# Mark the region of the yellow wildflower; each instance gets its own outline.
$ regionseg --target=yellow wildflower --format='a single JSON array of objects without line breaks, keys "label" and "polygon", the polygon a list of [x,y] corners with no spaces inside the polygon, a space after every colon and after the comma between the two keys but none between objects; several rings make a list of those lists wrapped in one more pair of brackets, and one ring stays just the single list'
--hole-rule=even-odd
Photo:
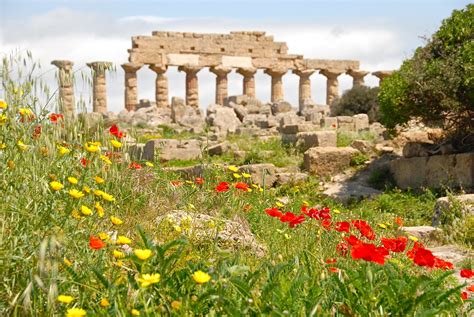
[{"label": "yellow wildflower", "polygon": [[132,240],[125,236],[118,236],[116,242],[118,244],[129,244],[133,241]]},{"label": "yellow wildflower", "polygon": [[160,280],[160,274],[156,273],[152,274],[144,274],[140,276],[142,277],[137,278],[138,282],[140,283],[141,287],[146,287],[152,284],[158,283]]},{"label": "yellow wildflower", "polygon": [[18,148],[22,151],[25,151],[26,150],[28,146],[23,143],[23,142],[24,141],[18,140],[17,144]]},{"label": "yellow wildflower", "polygon": [[93,153],[100,152],[100,142],[86,142],[86,144],[84,146],[86,151]]},{"label": "yellow wildflower", "polygon": [[408,236],[409,239],[415,242],[417,242],[419,239],[417,237],[413,236]]},{"label": "yellow wildflower", "polygon": [[154,164],[150,162],[146,161],[148,162],[145,162],[145,165],[149,167],[154,167]]},{"label": "yellow wildflower", "polygon": [[309,202],[305,201],[302,202],[304,206],[309,206],[310,205]]},{"label": "yellow wildflower", "polygon": [[97,184],[101,184],[105,182],[105,180],[99,176],[95,176],[95,180]]},{"label": "yellow wildflower", "polygon": [[98,236],[101,240],[106,241],[110,239],[110,237],[107,233],[103,232],[100,232],[98,235]]},{"label": "yellow wildflower", "polygon": [[93,211],[88,207],[84,205],[81,205],[80,209],[82,214],[87,216],[92,214]]},{"label": "yellow wildflower", "polygon": [[88,193],[92,192],[91,191],[90,187],[89,187],[85,185],[84,185],[82,189],[84,192]]},{"label": "yellow wildflower", "polygon": [[139,316],[140,314],[140,312],[138,310],[134,309],[132,309],[131,312],[132,315],[135,316]]},{"label": "yellow wildflower", "polygon": [[210,281],[211,277],[210,275],[200,270],[194,272],[192,276],[192,277],[196,283],[201,284],[208,283],[206,282]]},{"label": "yellow wildflower", "polygon": [[7,165],[9,169],[13,169],[15,166],[15,165],[14,161],[10,160],[8,160],[7,163]]},{"label": "yellow wildflower", "polygon": [[233,173],[233,177],[237,179],[241,178],[242,176],[241,175],[237,173]]},{"label": "yellow wildflower", "polygon": [[66,317],[82,317],[86,316],[86,311],[84,309],[78,308],[69,308],[66,313]]},{"label": "yellow wildflower", "polygon": [[99,218],[100,217],[103,217],[105,213],[103,208],[98,201],[97,203],[96,201],[95,207],[98,213]]},{"label": "yellow wildflower", "polygon": [[242,176],[245,178],[250,178],[251,176],[252,175],[244,172],[243,171]]},{"label": "yellow wildflower", "polygon": [[233,172],[238,172],[239,170],[239,168],[233,165],[229,166],[228,165],[228,169]]},{"label": "yellow wildflower", "polygon": [[176,232],[181,233],[182,232],[182,228],[178,225],[174,225],[173,228]]},{"label": "yellow wildflower", "polygon": [[70,151],[68,148],[67,148],[63,146],[58,146],[58,151],[61,156],[65,155],[71,152]]},{"label": "yellow wildflower", "polygon": [[276,206],[282,208],[280,207],[284,207],[284,204],[278,201],[276,202]]},{"label": "yellow wildflower", "polygon": [[7,146],[5,143],[0,143],[0,150],[5,149]]},{"label": "yellow wildflower", "polygon": [[112,162],[108,157],[104,155],[100,155],[100,159],[107,164],[110,165],[112,164]]},{"label": "yellow wildflower", "polygon": [[120,259],[125,257],[125,253],[122,252],[117,250],[114,250],[113,253],[113,257],[116,259]]},{"label": "yellow wildflower", "polygon": [[71,216],[76,219],[81,219],[82,217],[80,213],[75,209],[71,212]]},{"label": "yellow wildflower", "polygon": [[114,216],[110,216],[110,218],[111,222],[115,225],[119,225],[123,224],[123,220],[122,220],[119,218]]},{"label": "yellow wildflower", "polygon": [[179,301],[178,301],[175,300],[171,302],[171,307],[175,310],[179,310],[181,306],[181,302]]},{"label": "yellow wildflower", "polygon": [[109,301],[105,298],[104,298],[102,299],[101,299],[100,303],[99,303],[101,307],[105,307],[103,308],[110,306],[110,305]]},{"label": "yellow wildflower", "polygon": [[74,264],[68,259],[66,258],[63,259],[64,264],[65,264],[70,267],[71,266]]},{"label": "yellow wildflower", "polygon": [[93,191],[94,195],[98,196],[102,196],[104,193],[102,190],[96,189]]},{"label": "yellow wildflower", "polygon": [[52,190],[58,191],[64,188],[64,185],[61,183],[57,181],[52,181],[51,183],[50,181],[50,186]]},{"label": "yellow wildflower", "polygon": [[6,102],[2,100],[0,100],[0,109],[7,109],[8,106]]},{"label": "yellow wildflower", "polygon": [[72,189],[68,191],[69,195],[73,197],[74,198],[79,199],[83,197],[84,197],[84,193],[83,192],[76,189]]},{"label": "yellow wildflower", "polygon": [[259,187],[258,185],[254,184],[250,185],[256,189],[260,188]]},{"label": "yellow wildflower", "polygon": [[148,249],[136,249],[135,248],[134,253],[140,260],[146,260],[152,255],[152,251]]},{"label": "yellow wildflower", "polygon": [[67,295],[59,295],[57,298],[58,301],[62,303],[68,304],[72,302],[75,299],[71,296]]},{"label": "yellow wildflower", "polygon": [[333,213],[338,214],[339,214],[341,213],[342,212],[337,209],[333,209]]},{"label": "yellow wildflower", "polygon": [[115,198],[111,195],[104,192],[103,191],[102,195],[101,195],[104,200],[111,202],[115,201]]},{"label": "yellow wildflower", "polygon": [[114,139],[111,139],[110,142],[114,148],[118,148],[117,149],[122,147],[122,143]]},{"label": "yellow wildflower", "polygon": [[1,114],[0,117],[0,126],[5,124],[6,123],[8,119],[6,115],[5,114]]},{"label": "yellow wildflower", "polygon": [[76,184],[78,183],[78,179],[74,177],[68,177],[67,180],[72,184]]},{"label": "yellow wildflower", "polygon": [[386,229],[387,227],[385,224],[381,223],[380,223],[377,225],[381,228]]},{"label": "yellow wildflower", "polygon": [[28,116],[33,114],[31,110],[27,108],[20,108],[19,111],[20,115],[25,116],[23,115],[28,115]]}]

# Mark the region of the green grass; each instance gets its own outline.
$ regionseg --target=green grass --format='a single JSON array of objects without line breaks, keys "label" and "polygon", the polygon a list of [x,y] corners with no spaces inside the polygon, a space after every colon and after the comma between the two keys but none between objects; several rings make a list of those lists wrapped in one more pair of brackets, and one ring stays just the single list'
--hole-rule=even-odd
[{"label": "green grass", "polygon": [[356,140],[364,140],[372,142],[374,142],[374,141],[376,137],[374,133],[365,131],[361,132],[356,132],[338,131],[337,134],[337,146],[340,147],[345,147],[350,146],[353,141]]}]

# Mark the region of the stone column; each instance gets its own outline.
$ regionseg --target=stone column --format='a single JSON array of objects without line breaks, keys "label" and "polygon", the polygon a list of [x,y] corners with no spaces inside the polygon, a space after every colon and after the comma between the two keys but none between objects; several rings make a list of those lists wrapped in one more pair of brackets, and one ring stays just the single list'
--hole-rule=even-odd
[{"label": "stone column", "polygon": [[343,73],[341,72],[332,71],[324,69],[320,71],[320,73],[327,77],[327,92],[326,101],[327,105],[331,105],[335,98],[336,99],[339,95],[339,85],[337,77]]},{"label": "stone column", "polygon": [[93,112],[106,113],[107,111],[107,103],[106,80],[106,71],[110,69],[113,63],[107,62],[91,62],[86,65],[92,69],[93,83]]},{"label": "stone column", "polygon": [[227,98],[228,94],[228,83],[227,74],[233,69],[229,68],[220,66],[215,66],[210,68],[210,71],[216,75],[216,90],[215,103],[221,105],[225,104],[224,103],[224,99]]},{"label": "stone column", "polygon": [[393,72],[394,71],[375,71],[377,72],[372,72],[371,74],[379,78],[379,86],[380,86],[382,82],[386,77],[390,76]]},{"label": "stone column", "polygon": [[179,66],[178,70],[186,73],[186,104],[195,107],[199,107],[199,96],[198,81],[197,74],[201,69],[201,67],[195,66]]},{"label": "stone column", "polygon": [[156,106],[160,108],[164,108],[169,106],[168,93],[168,79],[165,73],[167,69],[167,66],[155,64],[148,66],[152,71],[156,72],[157,75],[155,83],[155,98]]},{"label": "stone column", "polygon": [[64,60],[55,60],[50,63],[58,68],[58,74],[59,96],[58,101],[59,105],[58,110],[61,114],[73,116],[75,113],[74,92],[73,87],[73,75],[72,68],[74,63],[72,61]]},{"label": "stone column", "polygon": [[281,68],[280,68],[277,68],[273,69],[269,69],[265,70],[265,73],[271,76],[271,102],[275,102],[284,100],[284,93],[283,89],[282,76],[289,70]]},{"label": "stone column", "polygon": [[305,70],[293,70],[292,72],[300,77],[299,82],[299,110],[302,111],[304,106],[304,101],[307,100],[311,99],[311,83],[310,76],[316,71],[313,69],[307,69]]},{"label": "stone column", "polygon": [[348,75],[352,77],[353,77],[353,87],[357,86],[361,86],[365,84],[364,77],[369,73],[368,71],[358,70],[349,70],[345,73]]},{"label": "stone column", "polygon": [[241,74],[244,78],[243,79],[243,94],[249,97],[253,97],[254,98],[256,97],[255,84],[255,78],[254,76],[257,70],[258,69],[252,68],[239,68],[238,70],[237,68],[237,73]]},{"label": "stone column", "polygon": [[129,111],[135,111],[136,107],[138,103],[137,88],[137,72],[142,66],[142,65],[130,63],[126,63],[121,65],[125,72],[125,88],[124,92],[125,98],[125,109]]}]

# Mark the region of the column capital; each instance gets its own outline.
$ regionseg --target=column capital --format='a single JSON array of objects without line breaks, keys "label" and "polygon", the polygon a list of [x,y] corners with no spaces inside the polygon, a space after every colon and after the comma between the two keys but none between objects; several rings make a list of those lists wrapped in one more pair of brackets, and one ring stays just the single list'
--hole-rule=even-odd
[{"label": "column capital", "polygon": [[103,74],[113,66],[112,62],[100,61],[93,61],[95,62],[87,63],[85,64],[90,68],[97,74]]},{"label": "column capital", "polygon": [[239,68],[235,71],[245,77],[250,77],[254,76],[257,71],[257,69],[255,68]]},{"label": "column capital", "polygon": [[382,80],[383,79],[391,75],[392,75],[393,71],[387,70],[384,70],[380,71],[372,72],[371,74],[377,77]]},{"label": "column capital", "polygon": [[67,70],[71,70],[74,64],[74,62],[67,60],[54,60],[50,62],[52,63],[51,64],[61,69]]},{"label": "column capital", "polygon": [[198,73],[202,68],[203,67],[197,66],[183,65],[178,67],[178,71],[181,71],[186,73],[187,74],[194,74],[194,75]]},{"label": "column capital", "polygon": [[350,69],[346,71],[346,74],[354,78],[362,78],[369,74],[369,71],[357,70]]},{"label": "column capital", "polygon": [[274,68],[267,68],[264,72],[269,75],[273,77],[280,77],[287,73],[288,69],[286,68],[281,68],[278,67]]},{"label": "column capital", "polygon": [[157,73],[158,74],[162,74],[166,72],[168,67],[166,65],[158,64],[151,64],[150,66],[149,64],[149,69]]},{"label": "column capital", "polygon": [[329,79],[335,79],[343,73],[343,71],[338,71],[327,69],[321,69],[319,73],[325,76]]},{"label": "column capital", "polygon": [[293,68],[292,73],[300,77],[308,77],[312,75],[316,70],[314,69],[294,69]]},{"label": "column capital", "polygon": [[213,66],[208,70],[213,73],[219,77],[223,77],[225,76],[232,71],[232,68],[226,67],[224,67],[220,65],[218,66]]},{"label": "column capital", "polygon": [[129,73],[133,73],[138,71],[143,65],[144,64],[127,63],[121,65],[125,72]]}]

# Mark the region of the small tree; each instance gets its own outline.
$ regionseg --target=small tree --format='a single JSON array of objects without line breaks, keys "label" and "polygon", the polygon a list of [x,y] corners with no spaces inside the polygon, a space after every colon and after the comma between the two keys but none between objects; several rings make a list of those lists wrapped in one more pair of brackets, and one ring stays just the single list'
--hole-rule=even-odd
[{"label": "small tree", "polygon": [[370,122],[378,121],[380,117],[379,112],[379,105],[377,96],[379,91],[378,87],[371,88],[366,86],[354,86],[353,88],[344,92],[342,96],[333,102],[331,113],[333,116],[344,115],[353,115],[361,113],[366,113],[369,117]]},{"label": "small tree", "polygon": [[379,99],[382,116],[381,121],[389,128],[393,128],[398,124],[403,124],[412,118],[418,118],[427,124],[435,124],[445,128],[451,135],[460,137],[466,140],[466,136],[472,135],[474,131],[474,4],[469,4],[465,9],[453,11],[452,16],[443,21],[439,30],[428,40],[426,45],[417,49],[412,58],[404,61],[400,69],[383,81],[380,88]]}]

